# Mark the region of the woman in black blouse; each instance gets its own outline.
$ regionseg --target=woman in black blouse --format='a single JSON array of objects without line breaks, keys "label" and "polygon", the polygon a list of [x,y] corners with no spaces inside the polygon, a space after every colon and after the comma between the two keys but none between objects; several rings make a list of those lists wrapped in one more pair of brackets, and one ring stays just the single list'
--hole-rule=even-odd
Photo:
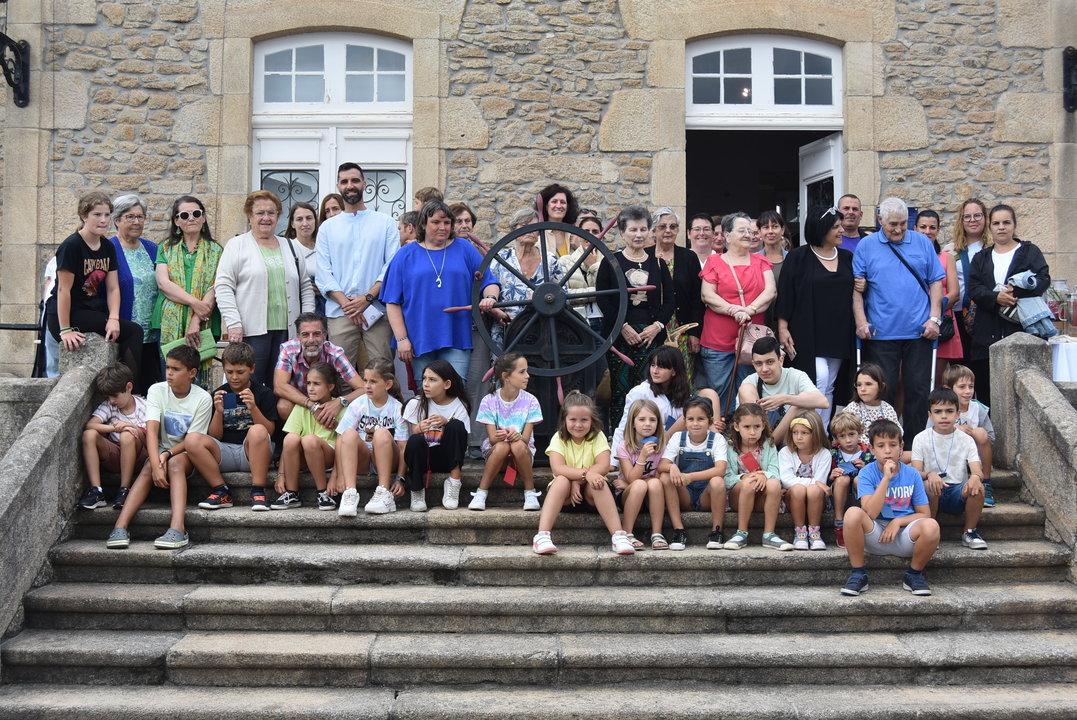
[{"label": "woman in black blouse", "polygon": [[700,265],[698,256],[687,248],[676,245],[677,236],[680,228],[679,217],[671,208],[663,207],[655,211],[652,217],[655,224],[656,254],[669,268],[673,282],[676,311],[667,325],[667,331],[672,332],[677,327],[693,323],[698,325],[678,338],[678,348],[681,352],[688,372],[690,384],[694,382],[694,359],[699,354],[704,307],[701,295]]},{"label": "woman in black blouse", "polygon": [[625,274],[628,287],[655,286],[653,291],[628,293],[626,318],[620,328],[614,327],[619,299],[616,295],[601,296],[598,301],[603,314],[603,336],[617,335],[613,347],[634,361],[634,366],[629,365],[611,349],[607,355],[610,373],[611,393],[610,425],[615,428],[620,421],[627,392],[646,378],[646,360],[650,352],[666,339],[666,326],[675,311],[673,284],[667,265],[656,257],[654,249],[646,247],[651,237],[651,216],[644,207],[630,205],[619,214],[617,226],[626,244],[622,250],[616,253],[617,267],[605,262],[600,265],[596,281],[596,290],[617,288],[615,272]]},{"label": "woman in black blouse", "polygon": [[[990,242],[973,257],[969,272],[967,288],[970,298],[977,304],[973,328],[971,357],[984,370],[990,371],[989,355],[991,344],[1022,330],[1022,326],[1006,319],[1001,315],[1002,311],[1015,305],[1019,299],[1042,296],[1051,285],[1049,267],[1040,249],[1035,245],[1016,236],[1017,221],[1015,211],[1010,205],[1000,204],[992,208],[988,215]],[[1010,278],[1024,271],[1031,271],[1036,278],[1033,288],[1015,287],[1008,282]],[[982,391],[977,381],[977,399],[986,406],[990,404],[990,384],[987,377]]]},{"label": "woman in black blouse", "polygon": [[[854,279],[852,267],[853,254],[838,247],[842,240],[841,213],[832,208],[813,206],[809,209],[804,225],[805,244],[788,252],[779,280],[776,313],[778,324],[778,340],[792,359],[792,366],[808,374],[833,407],[836,387],[838,405],[846,402],[851,383],[845,381],[854,357],[855,338],[852,302]],[[830,408],[820,412],[825,425],[829,425]]]}]

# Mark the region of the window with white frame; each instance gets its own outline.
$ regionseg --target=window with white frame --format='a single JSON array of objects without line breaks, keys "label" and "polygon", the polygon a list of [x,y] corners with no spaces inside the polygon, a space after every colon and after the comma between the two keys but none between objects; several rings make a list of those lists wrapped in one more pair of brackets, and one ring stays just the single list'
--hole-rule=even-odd
[{"label": "window with white frame", "polygon": [[254,46],[253,185],[280,194],[286,213],[295,201],[318,203],[324,195],[335,192],[336,167],[347,160],[360,163],[368,180],[366,206],[396,216],[405,211],[410,190],[412,107],[412,45],[396,39],[357,33],[310,33],[266,40]]},{"label": "window with white frame", "polygon": [[753,129],[770,126],[836,129],[842,128],[842,56],[840,47],[819,41],[784,35],[742,35],[708,39],[689,44],[686,54],[686,119],[688,128],[719,127]]}]

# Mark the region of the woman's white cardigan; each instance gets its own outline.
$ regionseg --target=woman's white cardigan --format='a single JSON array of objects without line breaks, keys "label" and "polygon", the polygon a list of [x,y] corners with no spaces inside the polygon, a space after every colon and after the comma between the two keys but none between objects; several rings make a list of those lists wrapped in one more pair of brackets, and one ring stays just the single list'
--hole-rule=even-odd
[{"label": "woman's white cardigan", "polygon": [[[257,336],[267,333],[268,273],[258,244],[251,231],[228,240],[220,258],[215,279],[216,302],[226,328],[242,327],[244,336]],[[280,237],[276,237],[283,259],[288,311],[288,335],[291,339],[295,334],[294,321],[301,312],[314,311],[314,295],[304,259],[290,240]]]}]

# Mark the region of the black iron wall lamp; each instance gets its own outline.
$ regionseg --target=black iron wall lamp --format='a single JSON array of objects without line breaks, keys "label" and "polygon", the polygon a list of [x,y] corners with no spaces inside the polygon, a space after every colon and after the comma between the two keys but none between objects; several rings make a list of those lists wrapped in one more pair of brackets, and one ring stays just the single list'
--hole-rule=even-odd
[{"label": "black iron wall lamp", "polygon": [[[4,32],[0,30],[0,62],[6,82],[13,90],[13,97],[15,105],[19,108],[29,106],[29,43],[25,41],[15,41]],[[1,4],[8,0],[0,0]]]}]

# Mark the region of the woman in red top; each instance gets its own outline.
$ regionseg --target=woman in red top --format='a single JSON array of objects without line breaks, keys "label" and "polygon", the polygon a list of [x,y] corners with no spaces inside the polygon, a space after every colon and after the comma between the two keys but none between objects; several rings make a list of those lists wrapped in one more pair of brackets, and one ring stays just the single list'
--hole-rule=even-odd
[{"label": "woman in red top", "polygon": [[[721,399],[723,411],[729,401],[728,394],[731,376],[736,364],[736,344],[740,326],[752,323],[765,323],[764,312],[776,298],[776,286],[771,263],[765,256],[752,253],[751,219],[744,212],[725,216],[723,223],[727,246],[726,253],[710,256],[700,274],[702,281],[702,299],[705,305],[700,356],[709,380]],[[738,381],[748,376],[748,366],[737,367]]]}]

